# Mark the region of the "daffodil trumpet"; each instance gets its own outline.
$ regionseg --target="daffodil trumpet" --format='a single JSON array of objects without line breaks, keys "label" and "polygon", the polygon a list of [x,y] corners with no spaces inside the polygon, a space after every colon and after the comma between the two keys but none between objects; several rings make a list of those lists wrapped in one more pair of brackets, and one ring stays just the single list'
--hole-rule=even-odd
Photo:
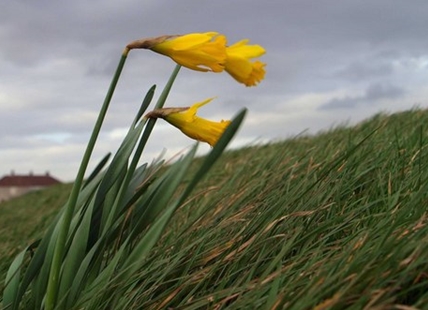
[{"label": "daffodil trumpet", "polygon": [[259,45],[248,45],[249,39],[244,39],[226,48],[227,60],[226,59],[225,69],[235,80],[248,86],[254,86],[264,79],[265,73],[265,68],[266,64],[257,60],[252,63],[251,59],[259,57],[265,53],[265,49]]},{"label": "daffodil trumpet", "polygon": [[196,115],[199,108],[210,102],[214,98],[210,98],[202,102],[197,103],[189,107],[165,108],[153,110],[145,115],[146,118],[161,118],[180,130],[187,136],[198,141],[205,142],[213,147],[231,122],[228,120],[222,120],[218,122],[213,121],[202,118]]}]

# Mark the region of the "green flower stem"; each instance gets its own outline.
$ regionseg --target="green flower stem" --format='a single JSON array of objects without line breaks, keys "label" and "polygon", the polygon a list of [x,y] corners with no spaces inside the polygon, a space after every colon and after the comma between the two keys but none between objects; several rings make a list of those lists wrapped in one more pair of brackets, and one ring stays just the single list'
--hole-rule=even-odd
[{"label": "green flower stem", "polygon": [[123,52],[115,73],[112,80],[104,102],[100,111],[85,152],[70,194],[66,208],[62,218],[62,221],[55,247],[52,263],[50,270],[46,295],[45,308],[46,310],[50,310],[54,309],[57,297],[59,282],[59,278],[68,232],[84,177],[88,164],[105,117],[112,97],[129,52],[129,48],[125,48]]}]

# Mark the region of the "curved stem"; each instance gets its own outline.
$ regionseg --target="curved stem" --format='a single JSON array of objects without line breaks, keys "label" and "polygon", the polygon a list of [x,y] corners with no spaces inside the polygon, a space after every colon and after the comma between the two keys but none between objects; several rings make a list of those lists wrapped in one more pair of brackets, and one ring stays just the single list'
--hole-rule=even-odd
[{"label": "curved stem", "polygon": [[56,242],[48,281],[45,304],[45,309],[50,310],[54,309],[57,297],[60,273],[68,232],[84,177],[87,167],[100,131],[115,89],[129,52],[129,48],[125,48],[123,52],[115,73],[112,80],[104,101],[95,124],[84,154],[66,206],[65,211],[60,220],[61,221],[58,236]]}]

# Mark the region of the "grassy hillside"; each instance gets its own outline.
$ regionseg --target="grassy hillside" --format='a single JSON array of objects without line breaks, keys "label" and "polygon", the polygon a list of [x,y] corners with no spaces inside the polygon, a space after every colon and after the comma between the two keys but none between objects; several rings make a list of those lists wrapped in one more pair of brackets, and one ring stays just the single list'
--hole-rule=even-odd
[{"label": "grassy hillside", "polygon": [[[255,308],[278,309],[405,309],[404,305],[423,309],[428,303],[428,191],[428,111],[416,110],[387,116],[379,115],[352,128],[339,128],[311,137],[301,137],[267,145],[246,148],[224,154],[209,175],[195,190],[191,199],[179,209],[163,237],[147,260],[144,268],[120,287],[107,287],[106,290],[128,296],[124,309],[251,309]],[[0,205],[0,264],[3,280],[6,266],[21,248],[41,235],[43,229],[67,197],[69,186],[65,185],[25,196]]]},{"label": "grassy hillside", "polygon": [[[5,279],[3,274],[16,254],[23,250],[25,246],[41,237],[45,229],[59,209],[64,203],[68,197],[71,185],[67,184],[60,184],[52,187],[46,190],[33,192],[12,200],[0,204],[0,269],[2,281]],[[0,283],[1,288],[4,283]]]}]

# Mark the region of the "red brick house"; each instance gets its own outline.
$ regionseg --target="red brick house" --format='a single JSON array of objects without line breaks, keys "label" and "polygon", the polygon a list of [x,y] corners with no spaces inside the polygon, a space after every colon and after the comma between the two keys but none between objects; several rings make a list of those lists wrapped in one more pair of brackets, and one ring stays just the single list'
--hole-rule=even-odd
[{"label": "red brick house", "polygon": [[13,171],[11,174],[4,177],[0,179],[0,202],[5,201],[10,199],[24,194],[29,192],[45,188],[49,186],[61,183],[60,181],[49,175],[49,172],[43,175],[35,175],[31,173],[27,175],[15,175]]}]

